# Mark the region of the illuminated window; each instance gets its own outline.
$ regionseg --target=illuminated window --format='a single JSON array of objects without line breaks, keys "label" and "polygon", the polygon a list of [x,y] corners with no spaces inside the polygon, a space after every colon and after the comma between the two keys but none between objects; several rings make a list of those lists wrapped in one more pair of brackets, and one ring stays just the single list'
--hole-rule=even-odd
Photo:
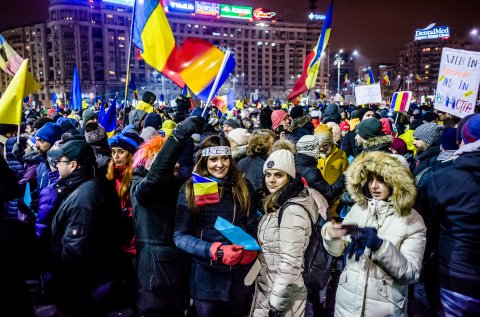
[{"label": "illuminated window", "polygon": [[111,70],[109,70],[109,74],[111,75],[115,75],[115,71]]},{"label": "illuminated window", "polygon": [[124,36],[120,36],[119,35],[118,40],[124,41],[125,39],[125,37]]},{"label": "illuminated window", "polygon": [[113,18],[113,15],[111,14],[107,14],[106,17],[109,18]]},{"label": "illuminated window", "polygon": [[423,67],[426,69],[427,69],[431,66],[428,64]]}]

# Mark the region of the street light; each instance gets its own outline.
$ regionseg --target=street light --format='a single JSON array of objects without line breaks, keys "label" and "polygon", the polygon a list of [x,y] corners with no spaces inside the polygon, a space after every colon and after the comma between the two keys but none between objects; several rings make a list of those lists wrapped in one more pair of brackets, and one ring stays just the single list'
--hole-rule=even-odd
[{"label": "street light", "polygon": [[[338,94],[342,93],[341,92],[340,87],[340,71],[341,65],[345,64],[344,63],[344,61],[339,53],[335,55],[336,58],[333,64],[337,66],[337,74]],[[340,53],[344,51],[342,50],[340,50]]]}]

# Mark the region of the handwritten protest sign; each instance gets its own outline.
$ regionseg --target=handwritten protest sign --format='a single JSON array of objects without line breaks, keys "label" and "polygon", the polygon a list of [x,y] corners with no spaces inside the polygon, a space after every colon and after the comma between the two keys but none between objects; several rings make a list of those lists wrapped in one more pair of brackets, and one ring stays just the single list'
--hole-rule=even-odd
[{"label": "handwritten protest sign", "polygon": [[356,86],[355,89],[355,96],[357,105],[367,104],[372,103],[379,103],[382,101],[381,94],[380,84],[371,84],[373,85]]},{"label": "handwritten protest sign", "polygon": [[449,48],[443,48],[438,78],[437,88],[435,96],[435,103],[434,108],[462,118],[474,112],[480,80],[480,52],[476,52]]}]

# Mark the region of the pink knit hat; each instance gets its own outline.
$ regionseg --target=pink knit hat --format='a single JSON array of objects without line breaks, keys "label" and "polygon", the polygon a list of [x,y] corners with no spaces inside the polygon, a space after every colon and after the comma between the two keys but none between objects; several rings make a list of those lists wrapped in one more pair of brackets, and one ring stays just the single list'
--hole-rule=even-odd
[{"label": "pink knit hat", "polygon": [[281,110],[274,110],[271,115],[272,127],[273,130],[275,131],[279,126],[282,121],[287,115],[287,113],[285,111]]}]

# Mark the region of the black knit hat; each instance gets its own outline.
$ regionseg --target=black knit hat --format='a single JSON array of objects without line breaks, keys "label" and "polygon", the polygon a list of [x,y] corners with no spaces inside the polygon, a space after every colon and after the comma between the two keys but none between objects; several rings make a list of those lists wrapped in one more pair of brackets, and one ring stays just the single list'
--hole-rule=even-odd
[{"label": "black knit hat", "polygon": [[358,135],[360,135],[363,139],[367,140],[378,136],[382,136],[383,135],[382,130],[382,125],[381,123],[378,119],[374,118],[370,118],[360,122],[356,127],[356,131]]},{"label": "black knit hat", "polygon": [[303,108],[300,106],[294,106],[290,111],[290,115],[292,119],[295,119],[303,116],[304,114]]}]

